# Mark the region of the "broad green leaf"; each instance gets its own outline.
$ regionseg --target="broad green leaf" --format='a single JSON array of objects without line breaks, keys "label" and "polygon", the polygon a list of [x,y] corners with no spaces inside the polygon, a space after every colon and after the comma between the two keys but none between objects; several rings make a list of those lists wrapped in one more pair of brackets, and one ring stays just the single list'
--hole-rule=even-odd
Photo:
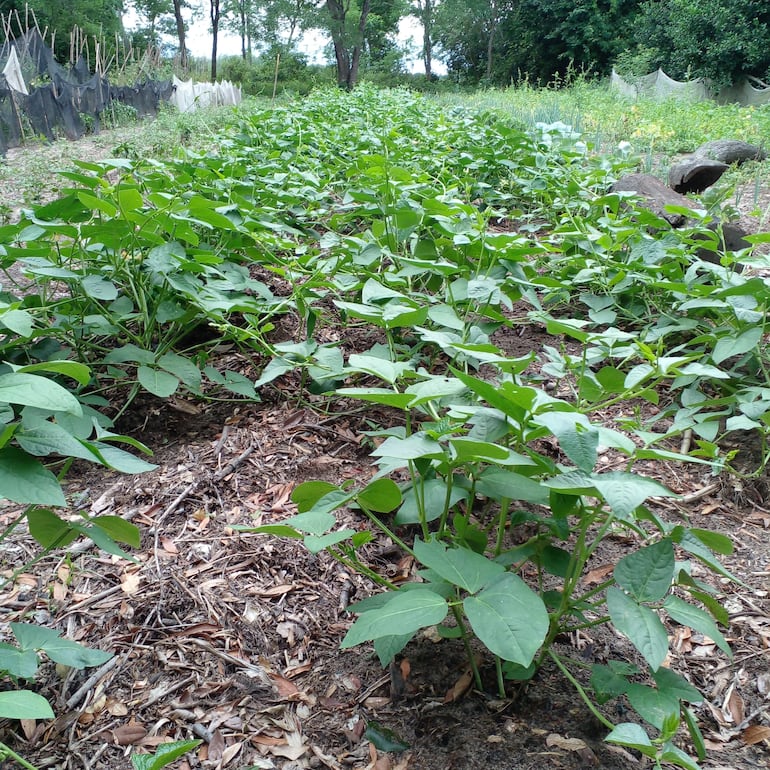
[{"label": "broad green leaf", "polygon": [[324,534],[330,530],[336,523],[336,518],[329,512],[325,510],[311,510],[306,512],[290,517],[283,522],[284,526],[292,527],[304,533],[319,536]]},{"label": "broad green leaf", "polygon": [[131,754],[131,760],[134,770],[160,770],[173,762],[187,753],[196,749],[203,742],[200,740],[186,740],[167,743],[161,743],[156,749],[154,754]]},{"label": "broad green leaf", "polygon": [[688,531],[711,550],[722,555],[731,555],[734,551],[734,546],[732,540],[726,535],[709,530],[692,527]]},{"label": "broad green leaf", "polygon": [[350,529],[343,529],[322,535],[306,535],[304,538],[304,544],[311,553],[315,554],[325,549],[338,543],[351,538],[357,531]]},{"label": "broad green leaf", "polygon": [[654,758],[657,752],[657,748],[652,743],[644,728],[640,725],[635,723],[620,723],[610,732],[605,739],[608,742],[619,744],[636,750],[648,757]]},{"label": "broad green leaf", "polygon": [[105,363],[136,363],[149,365],[155,363],[155,354],[148,350],[139,347],[131,343],[129,343],[118,348],[111,350],[103,359]]},{"label": "broad green leaf", "polygon": [[177,389],[180,383],[179,379],[175,376],[163,370],[149,367],[144,365],[137,366],[137,378],[140,384],[149,392],[161,398],[166,398],[172,395]]},{"label": "broad green leaf", "polygon": [[99,452],[105,464],[109,467],[122,473],[133,474],[143,473],[155,470],[158,466],[117,447],[111,446],[103,442],[97,442],[93,444]]},{"label": "broad green leaf", "polygon": [[462,588],[470,593],[475,593],[505,571],[503,566],[489,559],[466,548],[448,548],[443,544],[432,540],[424,542],[420,539],[416,539],[413,546],[415,555],[421,563],[435,572],[443,579]]},{"label": "broad green leaf", "polygon": [[665,667],[662,667],[652,674],[660,691],[668,693],[680,700],[686,702],[696,704],[703,702],[703,695],[682,676]]},{"label": "broad green leaf", "polygon": [[422,589],[395,593],[392,598],[381,608],[362,613],[350,629],[342,641],[341,648],[349,648],[366,641],[388,636],[412,634],[421,628],[438,624],[445,618],[449,610],[446,600],[431,590]]},{"label": "broad green leaf", "polygon": [[549,505],[550,490],[536,480],[512,471],[489,468],[482,473],[477,482],[476,491],[483,496],[498,500],[505,498],[514,501],[524,501],[540,505]]},{"label": "broad green leaf", "polygon": [[467,499],[468,491],[458,486],[454,486],[448,491],[447,483],[442,478],[429,478],[410,487],[403,493],[403,502],[393,521],[399,525],[420,523],[421,519],[419,500],[423,503],[423,513],[425,521],[429,522],[440,518],[447,506],[451,508],[461,500]]},{"label": "broad green leaf", "polygon": [[11,372],[0,375],[0,402],[37,407],[45,410],[66,412],[77,415],[82,414],[82,408],[76,397],[66,389],[50,379],[34,374],[18,372]]},{"label": "broad green leaf", "polygon": [[762,337],[763,331],[761,325],[748,329],[737,336],[729,336],[721,337],[717,342],[712,352],[712,359],[714,363],[718,365],[730,357],[741,355],[757,348]]},{"label": "broad green leaf", "polygon": [[622,633],[627,636],[643,656],[653,671],[657,670],[664,660],[668,652],[668,640],[666,630],[662,623],[654,611],[647,607],[639,604],[618,588],[610,587],[607,591],[607,605],[610,617],[614,626]]},{"label": "broad green leaf", "polygon": [[697,631],[712,639],[725,654],[732,658],[732,652],[727,641],[719,630],[711,616],[705,611],[686,602],[674,595],[669,595],[664,603],[664,607],[672,619],[681,624]]},{"label": "broad green leaf", "polygon": [[135,210],[141,207],[143,203],[142,195],[137,189],[128,187],[122,187],[117,190],[117,199],[118,205],[124,214]]},{"label": "broad green leaf", "polygon": [[79,534],[71,528],[69,524],[50,510],[42,508],[33,508],[27,512],[27,516],[30,534],[44,549],[59,548],[64,547],[74,541]]},{"label": "broad green leaf", "polygon": [[367,373],[377,377],[392,385],[407,371],[411,368],[408,362],[398,362],[394,363],[389,360],[368,355],[351,354],[348,359],[349,367],[354,371],[358,371]]},{"label": "broad green leaf", "polygon": [[34,331],[35,325],[35,320],[31,314],[24,310],[10,309],[0,313],[0,324],[9,330],[22,337],[30,337]]},{"label": "broad green leaf", "polygon": [[340,388],[335,390],[335,394],[344,398],[353,398],[399,409],[406,409],[410,407],[414,397],[408,393],[401,393],[393,390],[382,388],[352,388]]},{"label": "broad green leaf", "polygon": [[413,460],[422,458],[429,459],[438,459],[444,457],[445,453],[443,448],[438,442],[422,433],[416,433],[406,438],[389,437],[370,454],[375,457],[390,457],[402,460]]},{"label": "broad green leaf", "polygon": [[467,390],[466,386],[455,378],[434,375],[424,381],[413,384],[406,388],[405,393],[410,395],[411,399],[408,404],[409,408],[414,408],[422,404],[433,401],[437,401],[448,396],[455,396]]},{"label": "broad green leaf", "polygon": [[392,511],[400,505],[402,501],[401,491],[396,483],[390,479],[382,478],[369,483],[366,487],[358,492],[356,496],[357,502],[367,509],[380,513],[388,513]]},{"label": "broad green leaf", "polygon": [[656,543],[642,548],[623,557],[616,566],[613,574],[618,585],[639,602],[656,601],[663,598],[671,588],[675,570],[675,558],[673,545],[670,540],[664,539]]},{"label": "broad green leaf", "polygon": [[32,679],[36,674],[39,664],[39,660],[38,656],[34,650],[21,650],[9,644],[0,643],[0,675],[7,675],[16,678]]},{"label": "broad green leaf", "polygon": [[[506,448],[493,443],[476,440],[464,437],[451,437],[448,442],[454,450],[456,461],[469,462],[485,461],[490,462],[504,462],[510,459],[511,452]],[[516,456],[514,455],[512,462],[515,462]]]},{"label": "broad green leaf", "polygon": [[596,464],[599,435],[597,430],[589,424],[587,418],[579,413],[553,411],[538,415],[534,418],[534,422],[545,426],[558,440],[563,451],[576,466],[583,471],[590,472]]},{"label": "broad green leaf", "polygon": [[27,690],[15,690],[13,691],[0,693],[0,717],[7,719],[31,720],[48,719],[54,719],[55,715],[49,703],[42,696]]},{"label": "broad green leaf", "polygon": [[235,524],[231,525],[234,530],[256,534],[264,534],[281,537],[290,537],[296,539],[303,539],[305,536],[296,529],[289,526],[279,524],[273,525],[266,525],[251,527],[244,525],[239,525]]},{"label": "broad green leaf", "polygon": [[27,650],[42,650],[55,662],[80,669],[89,666],[100,665],[113,657],[112,653],[88,648],[76,642],[61,638],[59,633],[49,628],[33,624],[23,623],[11,623],[10,627],[19,644],[20,649]]},{"label": "broad green leaf", "polygon": [[676,494],[655,480],[632,473],[619,471],[609,473],[592,475],[593,484],[618,517],[626,519],[631,517],[635,510],[649,497],[661,496],[668,497],[677,497]]},{"label": "broad green leaf", "polygon": [[114,283],[105,279],[100,275],[86,275],[80,282],[82,288],[86,295],[94,299],[106,301],[111,301],[117,298],[118,294],[118,290]]},{"label": "broad green leaf", "polygon": [[308,481],[300,484],[291,492],[291,499],[297,506],[298,511],[301,513],[309,510],[322,498],[329,493],[340,489],[336,485],[323,481]]},{"label": "broad green leaf", "polygon": [[6,446],[0,450],[0,497],[20,503],[42,505],[65,506],[66,502],[63,492],[55,476],[37,461],[16,447]]},{"label": "broad green leaf", "polygon": [[410,745],[397,735],[394,731],[379,724],[373,721],[369,721],[364,734],[364,738],[370,742],[378,751],[396,753],[405,751]]},{"label": "broad green leaf", "polygon": [[15,434],[19,446],[31,455],[43,457],[53,454],[65,457],[72,457],[87,460],[91,462],[100,462],[98,451],[94,450],[91,444],[77,439],[57,423],[46,421],[39,421],[29,427],[23,422]]},{"label": "broad green leaf", "polygon": [[91,373],[89,367],[81,363],[74,361],[60,360],[62,361],[47,361],[26,365],[20,368],[16,371],[24,373],[31,373],[42,371],[65,375],[75,380],[82,385],[87,385],[91,378]]},{"label": "broad green leaf", "polygon": [[200,369],[188,358],[172,352],[168,352],[161,356],[157,361],[157,365],[173,375],[177,378],[188,388],[193,391],[199,391],[202,377]]},{"label": "broad green leaf", "polygon": [[464,600],[463,605],[470,624],[480,641],[492,652],[505,660],[509,660],[524,667],[529,666],[545,638],[549,623],[548,614],[542,600],[516,575],[506,572],[489,584],[479,593]]},{"label": "broad green leaf", "polygon": [[124,543],[135,548],[139,548],[141,543],[140,538],[140,529],[135,525],[118,516],[110,516],[106,515],[92,518],[90,523],[101,528],[115,541]]},{"label": "broad green leaf", "polygon": [[682,750],[670,742],[665,742],[663,749],[660,753],[660,761],[665,764],[672,764],[683,768],[686,770],[701,770],[700,766],[687,754]]},{"label": "broad green leaf", "polygon": [[104,198],[100,198],[84,191],[78,191],[77,195],[80,201],[91,209],[105,214],[107,217],[112,218],[117,214],[117,207],[112,203]]},{"label": "broad green leaf", "polygon": [[672,714],[678,715],[680,707],[679,699],[670,692],[664,692],[648,686],[636,683],[631,683],[626,691],[627,696],[634,709],[649,723],[660,730],[663,726],[664,721]]}]

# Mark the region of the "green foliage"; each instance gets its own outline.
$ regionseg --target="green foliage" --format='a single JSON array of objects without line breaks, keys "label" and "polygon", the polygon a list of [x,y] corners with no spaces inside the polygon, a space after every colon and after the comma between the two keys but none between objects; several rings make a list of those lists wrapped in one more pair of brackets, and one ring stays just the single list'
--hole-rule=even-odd
[{"label": "green foliage", "polygon": [[[59,200],[27,212],[0,233],[8,262],[19,260],[37,287],[37,295],[4,298],[2,354],[10,363],[0,382],[12,458],[46,452],[94,398],[125,400],[144,389],[161,399],[180,391],[197,398],[235,394],[256,398],[260,389],[297,370],[309,392],[375,405],[400,418],[368,432],[375,474],[367,483],[309,481],[293,490],[296,516],[252,531],[301,540],[389,590],[358,603],[344,647],[370,642],[386,665],[426,625],[490,651],[500,697],[548,664],[560,669],[616,740],[661,762],[695,766],[674,742],[680,726],[702,745],[690,707],[700,696],[661,664],[669,648],[664,622],[672,620],[710,636],[726,654],[725,612],[694,566],[733,579],[717,558],[731,549],[725,537],[662,518],[655,500],[674,493],[636,470],[643,459],[693,463],[716,474],[731,469],[735,455],[722,449],[724,435],[757,435],[762,443],[759,474],[770,457],[766,442],[770,411],[766,333],[770,287],[763,277],[730,269],[737,260],[765,265],[766,258],[753,252],[723,253],[709,225],[723,214],[718,200],[687,214],[694,226],[673,232],[625,197],[606,193],[617,176],[640,164],[626,141],[639,124],[610,123],[617,148],[562,113],[506,119],[366,86],[349,93],[324,90],[289,106],[240,108],[210,141],[218,152],[192,151],[149,161],[139,157],[81,163],[65,176],[70,186]],[[612,661],[595,671],[588,691],[554,643],[560,635],[607,623],[628,637],[644,663],[637,670]],[[396,588],[367,564],[363,547],[381,532],[414,558],[423,580]],[[582,581],[592,557],[607,538],[621,532],[632,545],[602,585],[586,587]],[[496,332],[538,323],[552,339],[539,351],[513,358],[498,346]],[[213,367],[212,347],[223,342],[264,365],[256,381]],[[54,517],[33,508],[29,527],[48,546],[72,536]],[[71,392],[29,379],[64,373],[65,354],[86,364]],[[648,727],[613,723],[600,707],[625,696]],[[106,460],[104,426],[61,446]],[[582,80],[571,92],[570,114],[590,125],[592,88]],[[294,339],[271,343],[276,318],[289,312],[299,323]],[[369,522],[370,531],[339,526],[337,511],[353,507]],[[498,111],[538,91],[482,94]],[[372,337],[368,349],[350,352],[344,343],[349,328]],[[601,422],[607,408],[624,403],[623,423],[611,429]],[[114,520],[83,524],[126,539]],[[607,471],[598,458],[608,451],[622,461],[622,470]],[[190,339],[192,327],[215,331],[214,338]],[[477,687],[483,688],[482,671],[469,655]],[[714,262],[700,259],[703,246],[714,251]],[[690,450],[681,450],[681,436],[692,433]]]},{"label": "green foliage", "polygon": [[760,0],[708,0],[696,3],[685,0],[645,0],[637,22],[634,38],[637,43],[655,51],[652,68],[660,66],[672,77],[679,79],[702,77],[710,79],[716,87],[732,85],[749,73],[763,78],[770,70],[770,14],[766,4]]},{"label": "green foliage", "polygon": [[188,740],[186,741],[179,741],[161,744],[156,750],[154,754],[131,754],[131,760],[134,770],[160,770],[179,758],[198,747],[203,742],[200,740]]}]

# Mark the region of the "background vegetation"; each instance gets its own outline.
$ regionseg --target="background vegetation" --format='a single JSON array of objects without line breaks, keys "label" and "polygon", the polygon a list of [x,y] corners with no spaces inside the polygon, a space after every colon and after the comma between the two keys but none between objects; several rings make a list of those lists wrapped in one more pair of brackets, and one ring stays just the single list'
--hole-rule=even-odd
[{"label": "background vegetation", "polygon": [[[398,40],[399,23],[408,16],[411,29],[418,31],[419,51],[425,73],[417,81],[434,82],[437,58],[447,66],[450,83],[462,85],[561,82],[570,70],[601,76],[609,74],[614,64],[626,74],[643,74],[661,66],[673,78],[706,77],[718,88],[752,75],[764,83],[770,72],[770,7],[760,0],[487,0],[213,0],[52,0],[0,0],[0,12],[15,20],[10,29],[29,22],[31,10],[41,29],[53,34],[56,54],[64,62],[85,45],[94,48],[98,39],[103,53],[158,47],[186,73],[191,65],[187,41],[191,21],[205,19],[213,36],[209,76],[237,78],[250,93],[265,92],[272,84],[278,55],[283,62],[278,75],[285,86],[298,90],[336,77],[338,83],[349,88],[362,76],[392,85],[410,80],[404,66],[405,52]],[[327,40],[327,61],[335,67],[308,67],[306,46],[299,48],[303,33],[311,32]],[[218,72],[218,39],[225,32],[239,36],[241,64],[225,61]],[[74,47],[69,33],[76,24],[85,34]],[[124,11],[131,11],[132,29],[124,29]]]}]

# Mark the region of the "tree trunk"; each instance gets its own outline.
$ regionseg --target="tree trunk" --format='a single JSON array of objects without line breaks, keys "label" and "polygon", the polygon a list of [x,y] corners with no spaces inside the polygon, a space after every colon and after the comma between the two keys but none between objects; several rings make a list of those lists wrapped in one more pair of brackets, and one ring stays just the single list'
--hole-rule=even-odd
[{"label": "tree trunk", "polygon": [[355,86],[357,79],[363,42],[363,37],[367,19],[370,9],[370,0],[363,0],[361,7],[359,21],[356,33],[356,39],[350,49],[350,43],[347,39],[345,24],[350,4],[349,0],[342,2],[338,0],[326,0],[326,7],[331,17],[330,31],[334,47],[337,70],[337,78],[339,87],[349,90]]},{"label": "tree trunk", "polygon": [[215,83],[217,75],[217,58],[218,36],[220,17],[220,0],[210,0],[210,14],[212,33],[212,50],[211,73],[211,82]]},{"label": "tree trunk", "polygon": [[239,0],[240,31],[242,54],[242,58],[245,62],[247,59],[247,32],[246,9],[246,4],[247,0]]},{"label": "tree trunk", "polygon": [[424,0],[422,20],[424,30],[423,35],[423,61],[427,81],[432,79],[432,34],[433,12],[432,0]]},{"label": "tree trunk", "polygon": [[181,8],[181,0],[173,0],[173,4],[178,38],[179,42],[180,60],[180,67],[185,73],[188,68],[188,56],[186,47],[185,32],[185,26]]}]

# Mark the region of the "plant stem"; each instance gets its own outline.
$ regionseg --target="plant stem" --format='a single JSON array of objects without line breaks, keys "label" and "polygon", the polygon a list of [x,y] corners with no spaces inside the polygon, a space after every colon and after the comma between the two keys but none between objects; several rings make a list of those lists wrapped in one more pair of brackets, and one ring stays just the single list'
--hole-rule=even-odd
[{"label": "plant stem", "polygon": [[562,663],[559,658],[552,650],[548,650],[547,654],[556,664],[560,670],[576,689],[581,698],[595,717],[606,727],[610,730],[614,729],[615,725],[602,714],[592,702],[582,686]]},{"label": "plant stem", "polygon": [[28,770],[38,770],[38,768],[25,760],[25,759],[16,753],[5,744],[0,741],[0,759],[10,758]]}]

